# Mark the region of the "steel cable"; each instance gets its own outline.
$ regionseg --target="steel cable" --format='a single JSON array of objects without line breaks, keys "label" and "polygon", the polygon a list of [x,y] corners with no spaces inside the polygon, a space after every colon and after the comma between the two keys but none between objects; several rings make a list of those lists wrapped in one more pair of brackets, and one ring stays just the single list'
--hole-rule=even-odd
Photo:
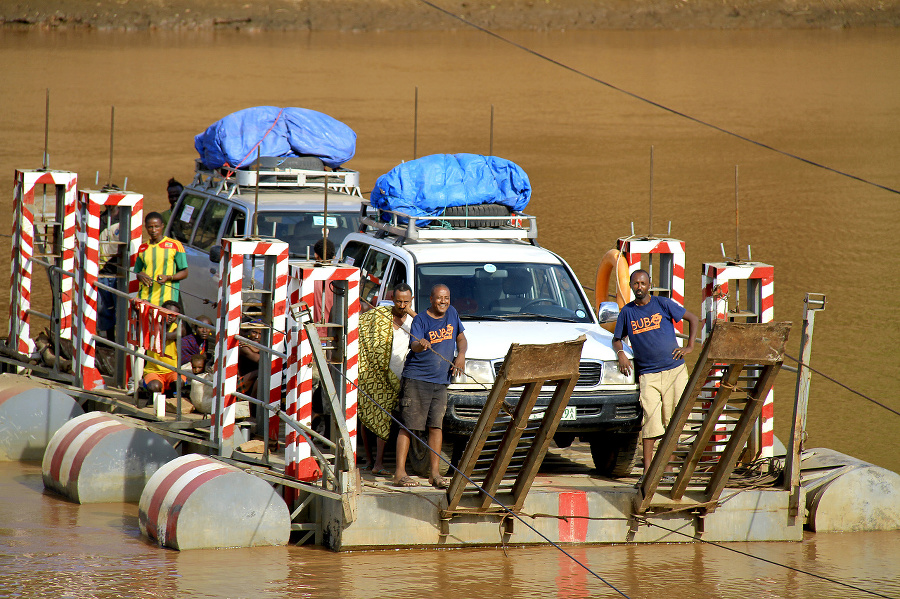
[{"label": "steel cable", "polygon": [[418,0],[422,3],[470,27],[543,60],[587,79],[662,110],[746,142],[807,164],[881,189],[896,194],[900,194],[900,190],[892,188],[811,160],[753,139],[720,126],[703,120],[617,86],[523,45],[513,41],[485,27],[480,26],[433,3],[428,0]]}]

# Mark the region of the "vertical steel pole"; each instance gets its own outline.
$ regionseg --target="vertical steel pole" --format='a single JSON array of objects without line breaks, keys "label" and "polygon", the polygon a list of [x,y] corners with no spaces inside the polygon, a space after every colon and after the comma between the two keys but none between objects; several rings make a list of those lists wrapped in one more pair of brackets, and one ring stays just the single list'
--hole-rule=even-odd
[{"label": "vertical steel pole", "polygon": [[811,345],[814,327],[815,312],[824,310],[826,301],[825,294],[808,293],[804,301],[804,311],[801,342],[800,362],[798,369],[793,415],[793,421],[785,468],[785,486],[791,492],[789,506],[789,514],[795,517],[799,512],[799,499],[800,473],[801,469],[800,458],[804,443],[811,371],[808,366],[811,354]]}]

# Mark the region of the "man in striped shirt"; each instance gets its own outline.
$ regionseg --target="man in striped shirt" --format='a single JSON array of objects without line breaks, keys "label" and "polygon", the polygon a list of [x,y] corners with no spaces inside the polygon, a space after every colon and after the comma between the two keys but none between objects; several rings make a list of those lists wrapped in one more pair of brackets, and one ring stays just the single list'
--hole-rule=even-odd
[{"label": "man in striped shirt", "polygon": [[137,278],[141,285],[138,296],[139,298],[160,306],[166,301],[180,302],[180,281],[185,279],[188,275],[186,256],[182,245],[179,241],[163,236],[165,224],[159,212],[150,212],[144,220],[149,240],[141,245],[137,253],[135,268]]}]

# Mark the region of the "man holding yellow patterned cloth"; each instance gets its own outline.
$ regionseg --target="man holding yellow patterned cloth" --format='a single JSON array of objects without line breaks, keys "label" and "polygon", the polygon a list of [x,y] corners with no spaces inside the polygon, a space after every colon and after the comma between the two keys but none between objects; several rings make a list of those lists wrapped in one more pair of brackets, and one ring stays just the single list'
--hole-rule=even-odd
[{"label": "man holding yellow patterned cloth", "polygon": [[[409,349],[409,326],[415,314],[412,310],[412,289],[407,283],[399,283],[393,290],[393,305],[374,308],[362,314],[359,320],[359,385],[362,392],[359,401],[359,416],[365,427],[377,435],[376,454],[372,470],[375,475],[390,475],[383,465],[384,447],[390,433],[391,421],[389,414],[396,408],[401,385],[400,379]],[[368,443],[365,452],[369,454]]]}]

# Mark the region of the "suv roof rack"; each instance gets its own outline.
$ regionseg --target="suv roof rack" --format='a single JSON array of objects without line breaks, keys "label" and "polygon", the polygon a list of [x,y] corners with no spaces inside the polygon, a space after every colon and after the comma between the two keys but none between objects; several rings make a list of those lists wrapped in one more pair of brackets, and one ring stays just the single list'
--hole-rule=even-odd
[{"label": "suv roof rack", "polygon": [[[259,188],[293,190],[303,188],[324,189],[327,182],[327,190],[362,198],[359,186],[359,172],[343,168],[331,171],[290,168],[264,168],[259,168]],[[229,198],[243,188],[255,188],[257,184],[257,169],[250,170],[236,169],[210,169],[199,159],[195,159],[195,172],[192,185],[214,189],[217,195],[225,194]]]},{"label": "suv roof rack", "polygon": [[[422,216],[413,216],[406,213],[372,208],[370,201],[364,199],[361,203],[360,220],[361,224],[380,230],[406,240],[443,239],[466,239],[479,240],[483,239],[526,240],[534,241],[537,237],[537,225],[535,216],[524,214],[514,214],[506,216],[485,216],[479,215],[477,219],[469,216],[450,216],[428,217],[430,221],[441,221],[442,225],[420,226],[416,224],[417,219],[422,220]],[[469,221],[496,221],[498,225],[491,227],[480,227],[470,226]],[[369,215],[369,207],[376,213]],[[399,219],[406,219],[405,223]]]}]

